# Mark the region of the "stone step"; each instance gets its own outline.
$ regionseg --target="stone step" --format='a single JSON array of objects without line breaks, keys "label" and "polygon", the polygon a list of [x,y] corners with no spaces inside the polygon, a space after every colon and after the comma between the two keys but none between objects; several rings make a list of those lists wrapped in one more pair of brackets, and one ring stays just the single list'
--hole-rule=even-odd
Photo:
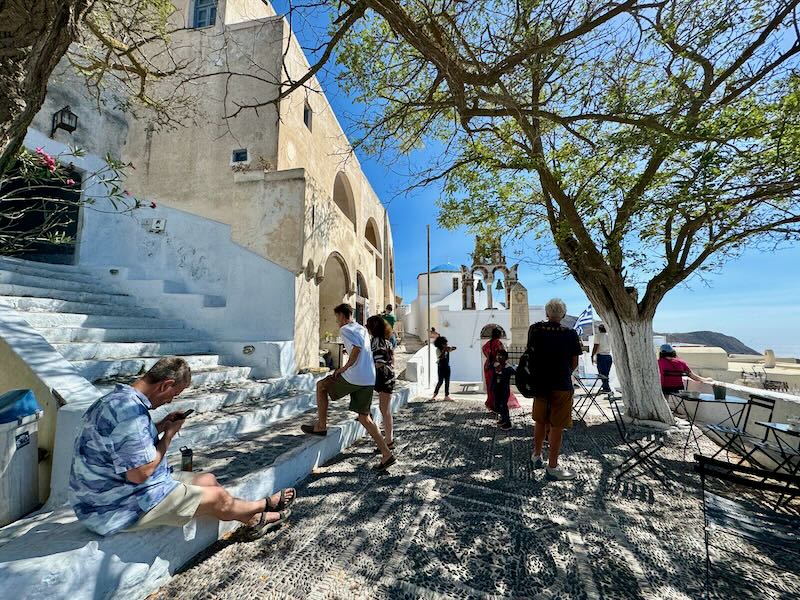
[{"label": "stone step", "polygon": [[27,297],[45,299],[56,299],[74,302],[81,302],[122,306],[137,306],[138,300],[129,295],[119,294],[99,293],[58,289],[50,289],[5,283],[0,283],[0,296],[8,296]]},{"label": "stone step", "polygon": [[16,285],[42,289],[45,290],[58,290],[99,294],[104,295],[119,293],[118,287],[109,284],[105,284],[97,280],[90,282],[73,280],[41,275],[35,275],[27,274],[11,271],[0,270],[0,283],[8,285]]},{"label": "stone step", "polygon": [[161,330],[157,328],[105,328],[83,327],[51,327],[47,328],[38,328],[39,332],[49,343],[80,342],[149,342],[172,341],[192,341],[207,338],[207,334],[194,330],[177,328]]},{"label": "stone step", "polygon": [[123,306],[82,302],[75,302],[63,300],[46,298],[34,298],[14,296],[0,296],[0,306],[5,306],[19,311],[46,312],[50,313],[57,312],[97,315],[118,316],[153,317],[160,317],[158,309],[132,306]]},{"label": "stone step", "polygon": [[76,274],[81,275],[92,275],[94,271],[77,265],[68,265],[56,263],[51,263],[34,260],[29,260],[12,256],[0,256],[0,269],[10,269],[14,268],[25,269],[32,269],[69,277]]},{"label": "stone step", "polygon": [[50,344],[67,360],[103,360],[111,358],[159,357],[169,355],[204,354],[213,352],[213,342],[206,340],[185,342],[132,342],[128,343],[98,342],[90,342],[62,343]]},{"label": "stone step", "polygon": [[97,275],[95,271],[71,265],[65,265],[48,263],[26,260],[12,257],[0,256],[0,270],[40,276],[57,278],[66,280],[77,281],[84,281],[88,283],[92,283],[97,281]]},{"label": "stone step", "polygon": [[[199,388],[205,389],[216,388],[243,383],[249,376],[252,367],[230,366],[221,365],[209,368],[193,369],[191,387],[173,401],[173,406]],[[95,381],[94,385],[104,394],[112,391],[117,383],[131,384],[137,379],[136,375],[119,376],[108,379]],[[187,406],[187,409],[169,409],[173,410],[186,410],[191,407],[200,412],[195,406]]]},{"label": "stone step", "polygon": [[[215,447],[224,440],[235,440],[245,435],[263,431],[284,420],[316,408],[315,394],[311,392],[290,392],[284,395],[262,398],[255,398],[216,410],[191,415],[186,421],[183,427],[174,441],[178,446],[201,447]],[[182,407],[178,408],[172,407],[167,413],[173,410],[186,410]]]},{"label": "stone step", "polygon": [[[179,410],[184,412],[191,409],[200,414],[222,410],[241,405],[249,406],[270,398],[287,397],[293,394],[310,393],[314,391],[317,378],[310,375],[301,375],[263,380],[250,380],[246,379],[232,380],[223,383],[202,385],[207,380],[201,377],[198,379],[193,372],[192,386],[183,393],[168,406],[160,407],[153,411],[154,419],[162,417],[172,411]],[[196,374],[202,377],[202,371]]]},{"label": "stone step", "polygon": [[[136,376],[143,373],[155,364],[160,357],[136,357],[138,358],[120,359],[90,360],[79,360],[71,361],[82,377],[90,381],[107,380],[111,378]],[[193,370],[211,368],[219,366],[219,356],[214,354],[195,355],[183,356]]]},{"label": "stone step", "polygon": [[24,317],[33,328],[56,328],[61,327],[74,328],[78,327],[99,328],[145,328],[154,330],[175,329],[184,329],[185,325],[180,321],[175,319],[133,316],[98,315],[81,313],[39,312],[25,312]]},{"label": "stone step", "polygon": [[[221,523],[213,519],[204,518],[194,521],[185,528],[164,527],[105,537],[94,535],[80,524],[69,507],[61,507],[30,516],[0,530],[0,589],[14,590],[15,597],[41,600],[54,598],[126,600],[146,597],[166,582],[175,571],[226,533],[238,527],[239,523]],[[303,435],[298,426],[312,415],[279,421],[265,430],[193,448],[196,469],[212,471],[233,495],[250,499],[262,498],[282,488],[295,485],[308,476],[317,465],[326,463],[366,433],[343,403],[333,404],[328,435],[324,437]],[[393,398],[393,410],[397,410],[407,402],[415,388],[399,387]],[[180,467],[181,437],[176,437],[170,447],[169,462],[176,468]],[[373,404],[373,418],[379,418],[377,403]]]}]

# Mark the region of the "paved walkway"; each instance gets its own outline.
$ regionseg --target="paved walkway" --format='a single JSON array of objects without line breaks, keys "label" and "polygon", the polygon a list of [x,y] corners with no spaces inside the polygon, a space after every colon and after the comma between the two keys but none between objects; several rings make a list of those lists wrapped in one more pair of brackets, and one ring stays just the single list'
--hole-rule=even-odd
[{"label": "paved walkway", "polygon": [[[610,474],[623,452],[613,425],[594,415],[565,435],[564,464],[580,473],[573,482],[550,482],[530,464],[530,415],[516,410],[512,432],[499,431],[483,409],[481,395],[456,395],[456,402],[416,400],[396,416],[399,462],[385,475],[376,475],[368,468],[377,462],[370,440],[359,443],[317,471],[301,486],[290,524],[277,533],[255,543],[221,541],[153,597],[158,598],[266,599],[271,598],[399,599],[423,598],[701,598],[703,593],[704,560],[701,505],[690,463],[683,461],[681,431],[662,459],[675,475],[675,486],[669,491],[645,477],[619,484]],[[752,568],[734,558],[725,565],[732,570],[720,585],[719,598],[788,598],[800,588],[800,579],[789,577],[780,584],[785,594],[761,589]]]}]

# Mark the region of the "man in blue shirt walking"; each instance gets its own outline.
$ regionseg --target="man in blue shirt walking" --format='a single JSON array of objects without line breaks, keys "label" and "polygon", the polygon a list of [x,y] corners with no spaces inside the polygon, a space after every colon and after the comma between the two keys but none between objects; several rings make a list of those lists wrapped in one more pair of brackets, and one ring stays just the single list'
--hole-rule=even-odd
[{"label": "man in blue shirt walking", "polygon": [[70,502],[78,518],[89,529],[102,535],[163,525],[182,526],[198,516],[212,516],[224,521],[237,520],[252,528],[249,532],[254,539],[282,524],[289,516],[288,506],[294,501],[295,491],[291,488],[264,499],[250,501],[232,497],[210,473],[172,472],[165,457],[171,442],[186,421],[183,412],[172,412],[157,424],[152,421],[149,411],[170,402],[189,386],[192,372],[185,360],[177,357],[161,358],[144,376],[129,385],[117,385],[114,391],[95,402],[85,413],[81,431],[76,440],[70,476]]}]

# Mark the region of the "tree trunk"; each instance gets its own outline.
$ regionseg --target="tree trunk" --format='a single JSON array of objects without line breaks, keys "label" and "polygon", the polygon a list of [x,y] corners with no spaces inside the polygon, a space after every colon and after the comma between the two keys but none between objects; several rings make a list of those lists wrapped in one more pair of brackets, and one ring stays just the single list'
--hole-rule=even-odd
[{"label": "tree trunk", "polygon": [[621,317],[613,308],[598,307],[609,334],[613,355],[613,363],[622,387],[623,400],[627,416],[644,421],[655,421],[670,425],[674,423],[674,419],[661,390],[659,373],[653,340],[652,318],[636,320]]},{"label": "tree trunk", "polygon": [[44,102],[49,77],[61,58],[65,55],[71,43],[77,39],[80,24],[93,5],[94,0],[8,0],[0,4],[0,176],[14,163],[14,156],[22,144],[28,127]]}]

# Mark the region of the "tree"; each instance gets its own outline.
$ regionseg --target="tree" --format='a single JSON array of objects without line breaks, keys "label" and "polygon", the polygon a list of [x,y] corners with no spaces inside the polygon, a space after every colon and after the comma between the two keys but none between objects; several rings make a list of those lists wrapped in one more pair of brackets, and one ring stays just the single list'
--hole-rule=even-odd
[{"label": "tree", "polygon": [[[71,234],[76,228],[75,216],[79,207],[86,206],[99,211],[113,210],[114,214],[126,214],[142,207],[140,201],[130,195],[122,188],[125,169],[129,167],[110,156],[105,157],[105,165],[96,171],[84,174],[81,180],[76,180],[71,168],[71,162],[84,154],[81,150],[76,148],[57,156],[52,156],[39,147],[33,152],[23,148],[18,152],[14,166],[0,177],[0,256],[18,254],[35,247],[68,244],[75,241]],[[81,184],[104,190],[104,196],[96,192],[89,200],[81,198]]]},{"label": "tree", "polygon": [[182,120],[183,115],[190,113],[193,97],[180,82],[192,75],[189,62],[176,59],[170,41],[172,35],[184,27],[173,18],[176,9],[170,0],[8,0],[0,5],[0,136],[0,176],[14,163],[28,127],[44,102],[49,78],[61,60],[66,60],[83,76],[99,102],[111,97],[118,106],[129,109],[148,109],[161,124]]},{"label": "tree", "polygon": [[367,108],[360,120],[365,147],[376,152],[407,152],[431,142],[442,149],[440,162],[417,176],[417,184],[444,183],[441,223],[499,230],[516,237],[530,234],[551,245],[608,326],[628,413],[637,419],[672,423],[671,413],[661,393],[652,340],[652,320],[663,295],[689,277],[717,267],[749,245],[795,242],[800,232],[800,88],[797,1],[630,0],[626,1],[562,0],[485,1],[431,0],[403,3],[390,0],[344,0],[338,3],[328,38],[308,76],[284,86],[282,97],[291,93],[322,67],[334,50],[342,67],[340,82]]}]

